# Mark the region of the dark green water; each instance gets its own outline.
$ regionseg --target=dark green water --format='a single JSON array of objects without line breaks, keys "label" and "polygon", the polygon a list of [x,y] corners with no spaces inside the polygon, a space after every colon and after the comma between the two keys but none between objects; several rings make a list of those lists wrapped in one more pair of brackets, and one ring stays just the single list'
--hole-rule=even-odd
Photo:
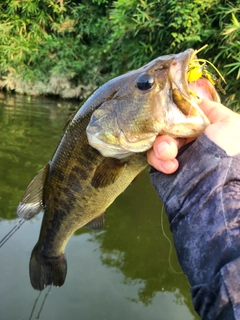
[{"label": "dark green water", "polygon": [[[28,266],[31,251],[37,240],[42,216],[41,215],[24,224],[0,250],[0,302],[1,320],[29,319],[60,320],[84,319],[89,320],[120,320],[124,319],[135,320],[176,319],[193,320],[198,319],[192,308],[188,282],[180,269],[174,252],[170,252],[170,246],[162,231],[161,216],[162,206],[149,181],[147,169],[106,211],[106,221],[103,230],[95,232],[84,229],[80,230],[72,237],[67,246],[66,252],[68,263],[68,272],[65,284],[60,288],[50,287],[40,294],[32,288],[29,281]],[[26,187],[33,177],[50,159],[61,134],[62,129],[70,114],[78,104],[41,98],[30,98],[19,96],[5,96],[0,93],[0,240],[19,221],[16,216],[16,208]],[[163,215],[163,226],[167,236],[171,237],[166,217]]]}]

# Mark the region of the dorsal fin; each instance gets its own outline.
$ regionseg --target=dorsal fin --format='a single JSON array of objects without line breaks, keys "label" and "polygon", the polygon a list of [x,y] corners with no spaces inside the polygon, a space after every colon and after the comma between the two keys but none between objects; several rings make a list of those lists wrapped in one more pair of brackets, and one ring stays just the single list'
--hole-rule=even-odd
[{"label": "dorsal fin", "polygon": [[90,228],[92,230],[97,230],[102,229],[104,224],[105,218],[104,212],[103,214],[92,220],[83,227]]},{"label": "dorsal fin", "polygon": [[49,166],[50,165],[47,165],[38,173],[30,183],[27,188],[18,206],[17,211],[18,216],[26,220],[29,220],[40,212],[43,208],[43,201],[42,203],[43,195],[43,187],[45,183],[46,178]]}]

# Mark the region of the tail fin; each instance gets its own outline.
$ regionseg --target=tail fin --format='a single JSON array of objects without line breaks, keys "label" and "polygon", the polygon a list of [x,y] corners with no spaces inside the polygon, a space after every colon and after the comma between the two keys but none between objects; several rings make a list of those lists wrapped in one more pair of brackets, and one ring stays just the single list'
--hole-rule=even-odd
[{"label": "tail fin", "polygon": [[32,252],[29,268],[30,273],[30,277],[31,283],[33,288],[41,291],[45,289],[47,285],[61,286],[64,284],[66,276],[67,270],[67,262],[64,254],[58,257],[45,257],[39,253],[37,246],[36,245]]}]

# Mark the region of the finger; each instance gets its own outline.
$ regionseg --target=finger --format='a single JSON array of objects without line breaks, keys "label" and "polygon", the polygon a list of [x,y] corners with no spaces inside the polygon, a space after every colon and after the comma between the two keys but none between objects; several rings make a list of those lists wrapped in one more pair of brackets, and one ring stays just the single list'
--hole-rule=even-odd
[{"label": "finger", "polygon": [[147,153],[147,157],[149,164],[159,171],[160,171],[166,174],[170,174],[176,171],[179,165],[177,160],[175,159],[173,159],[165,161],[159,160],[155,155],[155,153],[153,149],[150,149]]},{"label": "finger", "polygon": [[155,155],[158,159],[166,161],[166,160],[170,160],[176,157],[178,152],[178,149],[182,147],[185,143],[185,139],[175,139],[171,137],[166,135],[162,135],[157,137],[153,145],[153,149],[155,153]]}]

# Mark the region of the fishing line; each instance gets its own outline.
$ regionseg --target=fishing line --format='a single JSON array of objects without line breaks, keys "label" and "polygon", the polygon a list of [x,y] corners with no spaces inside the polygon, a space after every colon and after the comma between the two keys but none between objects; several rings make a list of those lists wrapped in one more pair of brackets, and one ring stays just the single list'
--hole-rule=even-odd
[{"label": "fishing line", "polygon": [[170,269],[176,274],[180,274],[184,273],[182,271],[178,271],[174,270],[174,269],[172,265],[171,260],[172,248],[173,248],[171,240],[169,238],[165,232],[164,228],[163,219],[163,215],[164,211],[163,206],[160,214],[161,227],[163,235],[167,240],[169,242],[170,248],[168,255],[168,261]]},{"label": "fishing line", "polygon": [[7,233],[7,234],[0,242],[0,248],[4,245],[9,238],[17,231],[26,220],[22,219]]}]

